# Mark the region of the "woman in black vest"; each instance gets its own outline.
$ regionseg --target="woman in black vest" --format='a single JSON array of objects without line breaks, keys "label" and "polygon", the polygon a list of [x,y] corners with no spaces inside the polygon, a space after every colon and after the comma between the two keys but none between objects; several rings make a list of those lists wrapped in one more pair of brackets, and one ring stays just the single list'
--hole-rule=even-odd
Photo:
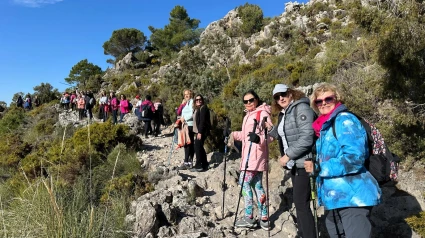
[{"label": "woman in black vest", "polygon": [[189,171],[196,172],[200,172],[208,170],[208,165],[207,156],[204,147],[204,143],[209,133],[211,127],[210,122],[210,113],[208,108],[205,104],[204,99],[202,95],[198,94],[195,98],[193,121],[194,119],[193,129],[195,140],[195,145],[194,145],[196,157],[196,162],[194,167]]}]

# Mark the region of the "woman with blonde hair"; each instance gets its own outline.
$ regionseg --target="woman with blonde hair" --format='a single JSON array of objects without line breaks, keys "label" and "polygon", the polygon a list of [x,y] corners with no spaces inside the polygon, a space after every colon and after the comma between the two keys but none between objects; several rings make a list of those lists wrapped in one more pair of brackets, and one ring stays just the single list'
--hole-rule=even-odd
[{"label": "woman with blonde hair", "polygon": [[[365,161],[368,156],[368,144],[366,131],[356,116],[348,111],[347,107],[343,103],[343,96],[335,85],[325,83],[316,88],[311,97],[311,107],[321,114],[313,123],[313,128],[318,138],[316,142],[317,158],[316,157],[318,201],[325,208],[326,226],[330,237],[370,237],[372,227],[369,218],[372,207],[379,204],[381,200],[381,191],[376,180],[366,169],[364,165]],[[313,172],[315,166],[310,160],[304,163],[307,172]]]},{"label": "woman with blonde hair", "polygon": [[193,118],[193,91],[189,89],[185,89],[183,92],[184,98],[178,110],[177,115],[181,114],[180,119],[179,119],[182,124],[186,123],[188,127],[188,133],[190,142],[185,144],[184,146],[185,156],[183,164],[179,167],[180,170],[189,169],[192,167],[193,160],[194,154],[194,147]]}]

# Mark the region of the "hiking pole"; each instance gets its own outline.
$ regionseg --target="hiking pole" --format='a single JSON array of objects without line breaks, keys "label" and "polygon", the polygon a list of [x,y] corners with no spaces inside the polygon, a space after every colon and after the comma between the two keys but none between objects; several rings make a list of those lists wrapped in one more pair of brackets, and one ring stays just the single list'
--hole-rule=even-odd
[{"label": "hiking pole", "polygon": [[[310,183],[311,193],[311,199],[313,203],[313,213],[315,225],[316,238],[319,238],[318,225],[317,211],[316,202],[316,197],[317,197],[314,180],[315,175],[314,170],[314,162],[313,164],[313,172],[309,174]],[[311,158],[307,158],[306,161],[312,161],[312,159]]]},{"label": "hiking pole", "polygon": [[[243,172],[241,187],[239,194],[238,202],[237,207],[235,214],[235,217],[233,227],[235,227],[237,218],[238,211],[240,203],[240,198],[242,193],[244,180],[246,173],[246,171],[248,167],[248,163],[252,146],[253,142],[251,140],[250,144],[247,157],[246,159],[245,168]],[[252,132],[255,133],[256,129],[258,123],[256,119],[253,119],[254,121],[253,129]]]},{"label": "hiking pole", "polygon": [[227,145],[230,132],[229,131],[230,126],[230,122],[229,118],[226,118],[225,121],[225,127],[223,131],[223,134],[225,138],[224,143],[225,143],[224,158],[224,171],[222,187],[223,196],[222,197],[222,219],[224,219],[224,215],[225,197],[225,190],[227,189],[226,178],[226,169],[227,153],[227,149],[228,149]]},{"label": "hiking pole", "polygon": [[170,166],[170,162],[171,156],[172,155],[175,141],[175,138],[177,130],[178,129],[174,128],[174,131],[172,139],[172,144],[171,146],[169,155],[168,160],[168,166]]},{"label": "hiking pole", "polygon": [[269,157],[268,138],[268,130],[265,126],[265,124],[267,121],[267,116],[265,116],[264,118],[263,116],[263,121],[261,124],[264,129],[265,127],[265,139],[267,156],[266,159],[266,205],[267,211],[268,229],[268,237],[270,237],[270,219],[269,210],[269,187],[268,182],[269,164]]}]

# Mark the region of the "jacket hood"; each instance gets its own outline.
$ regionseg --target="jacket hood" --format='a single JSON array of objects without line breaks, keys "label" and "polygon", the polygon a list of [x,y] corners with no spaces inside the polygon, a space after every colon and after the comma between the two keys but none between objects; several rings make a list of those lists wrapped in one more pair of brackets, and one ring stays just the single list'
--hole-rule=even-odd
[{"label": "jacket hood", "polygon": [[289,106],[287,110],[287,112],[290,112],[296,105],[304,103],[308,105],[309,106],[310,106],[310,102],[309,98],[305,97],[303,97],[298,100],[292,102]]}]

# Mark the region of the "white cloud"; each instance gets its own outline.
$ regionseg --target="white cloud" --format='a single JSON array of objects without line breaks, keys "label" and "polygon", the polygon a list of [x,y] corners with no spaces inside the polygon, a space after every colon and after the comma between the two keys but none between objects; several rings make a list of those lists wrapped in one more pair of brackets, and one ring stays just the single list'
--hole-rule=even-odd
[{"label": "white cloud", "polygon": [[17,4],[22,5],[28,7],[41,7],[41,6],[49,4],[54,4],[62,1],[64,0],[12,0]]}]

